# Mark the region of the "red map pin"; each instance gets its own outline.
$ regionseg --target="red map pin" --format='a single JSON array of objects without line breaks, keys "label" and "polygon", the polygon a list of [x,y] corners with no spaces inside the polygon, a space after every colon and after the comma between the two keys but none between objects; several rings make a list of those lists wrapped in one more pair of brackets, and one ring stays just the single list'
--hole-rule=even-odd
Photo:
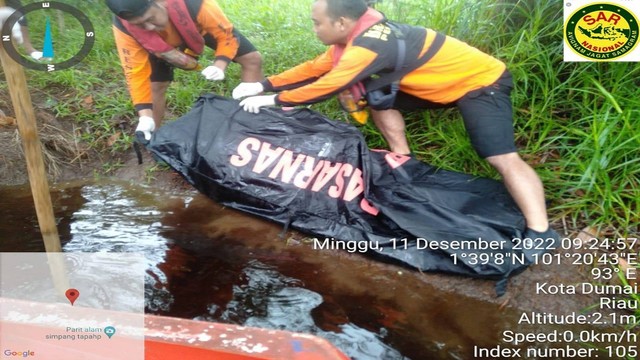
[{"label": "red map pin", "polygon": [[76,289],[70,288],[72,289],[68,289],[65,293],[65,295],[70,302],[73,307],[73,305],[74,303],[79,296],[79,291]]}]

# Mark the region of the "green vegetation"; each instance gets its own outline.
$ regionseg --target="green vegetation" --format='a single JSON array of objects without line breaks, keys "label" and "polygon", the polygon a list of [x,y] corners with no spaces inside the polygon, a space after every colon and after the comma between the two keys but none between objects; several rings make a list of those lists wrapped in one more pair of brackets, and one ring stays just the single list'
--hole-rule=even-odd
[{"label": "green vegetation", "polygon": [[[544,183],[552,220],[570,232],[588,226],[609,237],[638,237],[640,226],[640,66],[636,63],[566,63],[562,61],[563,45],[562,1],[507,0],[384,0],[378,7],[392,20],[429,27],[456,37],[504,61],[514,76],[515,88],[512,94],[517,142],[521,154],[539,173]],[[96,34],[96,42],[92,51],[83,63],[68,70],[49,73],[26,71],[35,102],[61,119],[76,121],[78,137],[92,148],[116,154],[130,150],[135,116],[125,85],[110,27],[111,15],[101,0],[61,0],[82,9],[92,21]],[[320,54],[326,48],[315,38],[310,17],[310,0],[263,0],[245,1],[217,0],[232,22],[250,39],[263,55],[265,75],[275,74]],[[414,153],[424,161],[451,170],[497,178],[497,173],[473,152],[458,112],[453,109],[406,113],[410,144]],[[223,82],[209,82],[194,72],[176,71],[176,80],[168,92],[169,112],[175,115],[185,114],[200,93],[212,92],[227,96],[239,82],[239,66],[231,65]],[[70,17],[53,14],[50,18],[54,27],[54,38],[79,36],[77,23]],[[334,99],[312,107],[337,121],[350,121]],[[361,128],[371,148],[385,148],[385,141],[370,122]],[[35,47],[41,48],[44,19],[30,17],[31,31]],[[54,47],[61,57],[76,51],[77,42],[57,42]],[[123,165],[116,160],[105,162],[102,170],[107,173]],[[160,168],[155,167],[146,172],[150,180]],[[211,51],[207,50],[203,58],[211,58]],[[6,90],[6,82],[0,82],[0,89]],[[628,299],[638,300],[637,293]]]},{"label": "green vegetation", "polygon": [[[544,182],[553,220],[564,224],[569,231],[587,225],[598,228],[610,236],[634,236],[640,229],[640,133],[638,129],[640,102],[640,67],[635,63],[563,63],[562,58],[562,3],[555,1],[540,2],[525,0],[386,0],[377,6],[391,19],[432,28],[459,38],[505,61],[513,74],[516,84],[513,94],[517,143],[523,156],[539,173]],[[81,65],[68,70],[51,73],[27,71],[34,96],[47,104],[58,117],[77,121],[82,132],[81,139],[95,148],[117,153],[129,148],[135,117],[125,86],[110,27],[111,16],[102,1],[69,1],[63,1],[82,9],[92,21],[97,35],[94,49]],[[243,1],[218,0],[227,15],[263,54],[265,75],[274,74],[313,57],[326,48],[315,38],[310,17],[310,1],[261,0]],[[444,168],[483,176],[498,177],[493,169],[476,155],[470,146],[458,112],[454,109],[407,113],[407,125],[412,149],[422,160]],[[169,91],[170,113],[177,115],[185,113],[200,93],[213,92],[228,96],[239,81],[239,66],[231,65],[224,82],[213,83],[192,72],[176,71],[176,81]],[[312,107],[339,121],[349,121],[334,99]],[[370,123],[361,128],[370,146],[384,148],[385,144],[379,133]],[[39,39],[38,26],[44,26],[44,20],[31,18],[32,35],[37,48]],[[73,31],[75,21],[65,19],[64,24]],[[56,43],[56,49],[62,52],[67,44]],[[60,17],[51,16],[55,28]],[[211,58],[210,51],[203,58]]]}]

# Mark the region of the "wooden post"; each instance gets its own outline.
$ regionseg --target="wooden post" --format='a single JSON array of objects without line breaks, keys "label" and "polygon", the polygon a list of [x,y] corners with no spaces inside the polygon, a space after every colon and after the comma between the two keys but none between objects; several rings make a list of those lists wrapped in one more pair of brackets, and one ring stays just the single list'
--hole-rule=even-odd
[{"label": "wooden post", "polygon": [[[23,146],[28,172],[29,180],[34,201],[39,225],[47,252],[61,252],[61,245],[55,221],[46,173],[44,165],[40,140],[38,135],[35,115],[27,85],[23,67],[8,56],[4,48],[0,48],[0,59],[8,85],[17,123]],[[0,7],[5,5],[4,0],[0,0]]]}]

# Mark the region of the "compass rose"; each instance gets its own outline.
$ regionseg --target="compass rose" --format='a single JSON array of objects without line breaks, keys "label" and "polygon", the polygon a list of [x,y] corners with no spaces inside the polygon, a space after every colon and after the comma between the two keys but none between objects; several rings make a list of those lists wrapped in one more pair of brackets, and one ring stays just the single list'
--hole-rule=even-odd
[{"label": "compass rose", "polygon": [[[95,35],[92,23],[84,13],[71,5],[53,1],[43,1],[24,6],[19,9],[9,17],[2,28],[2,45],[11,58],[25,67],[30,69],[50,72],[67,69],[81,62],[89,53],[95,41]],[[41,15],[46,16],[46,23],[44,31],[43,58],[38,63],[18,52],[13,43],[11,30],[21,17],[28,14]],[[74,39],[67,39],[66,33],[78,33],[69,31],[59,32],[56,35],[50,19],[51,10],[58,10],[75,18],[79,23],[82,28],[82,36],[73,35]],[[60,51],[54,52],[55,43],[60,44],[65,43],[76,44],[82,42],[70,57],[68,56],[58,59]],[[56,36],[65,38],[56,39]]]}]

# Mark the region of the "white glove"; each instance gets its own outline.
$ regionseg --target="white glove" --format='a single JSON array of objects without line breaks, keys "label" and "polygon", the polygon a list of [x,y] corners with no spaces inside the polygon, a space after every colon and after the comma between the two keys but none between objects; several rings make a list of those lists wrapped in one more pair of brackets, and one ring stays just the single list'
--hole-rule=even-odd
[{"label": "white glove", "polygon": [[155,122],[153,118],[149,116],[141,116],[139,119],[138,125],[135,131],[137,135],[138,131],[139,132],[143,133],[145,141],[149,141],[151,139],[151,135],[152,133],[155,129]]},{"label": "white glove", "polygon": [[220,80],[223,80],[225,77],[224,71],[218,67],[212,65],[207,67],[200,73],[208,80],[216,81]]},{"label": "white glove", "polygon": [[[0,28],[4,23],[15,11],[15,9],[8,7],[0,7]],[[23,44],[23,37],[20,26],[17,21],[12,28],[12,38],[19,44]]]},{"label": "white glove", "polygon": [[43,56],[43,52],[39,51],[34,51],[30,53],[30,57],[34,59],[35,60],[40,60]]},{"label": "white glove", "polygon": [[260,107],[267,106],[271,106],[275,105],[275,100],[276,94],[272,95],[254,96],[246,98],[240,102],[239,106],[242,106],[245,111],[257,114],[260,110]]},{"label": "white glove", "polygon": [[265,87],[259,82],[243,82],[236,86],[232,92],[233,99],[239,99],[244,97],[257,95],[263,92]]}]

